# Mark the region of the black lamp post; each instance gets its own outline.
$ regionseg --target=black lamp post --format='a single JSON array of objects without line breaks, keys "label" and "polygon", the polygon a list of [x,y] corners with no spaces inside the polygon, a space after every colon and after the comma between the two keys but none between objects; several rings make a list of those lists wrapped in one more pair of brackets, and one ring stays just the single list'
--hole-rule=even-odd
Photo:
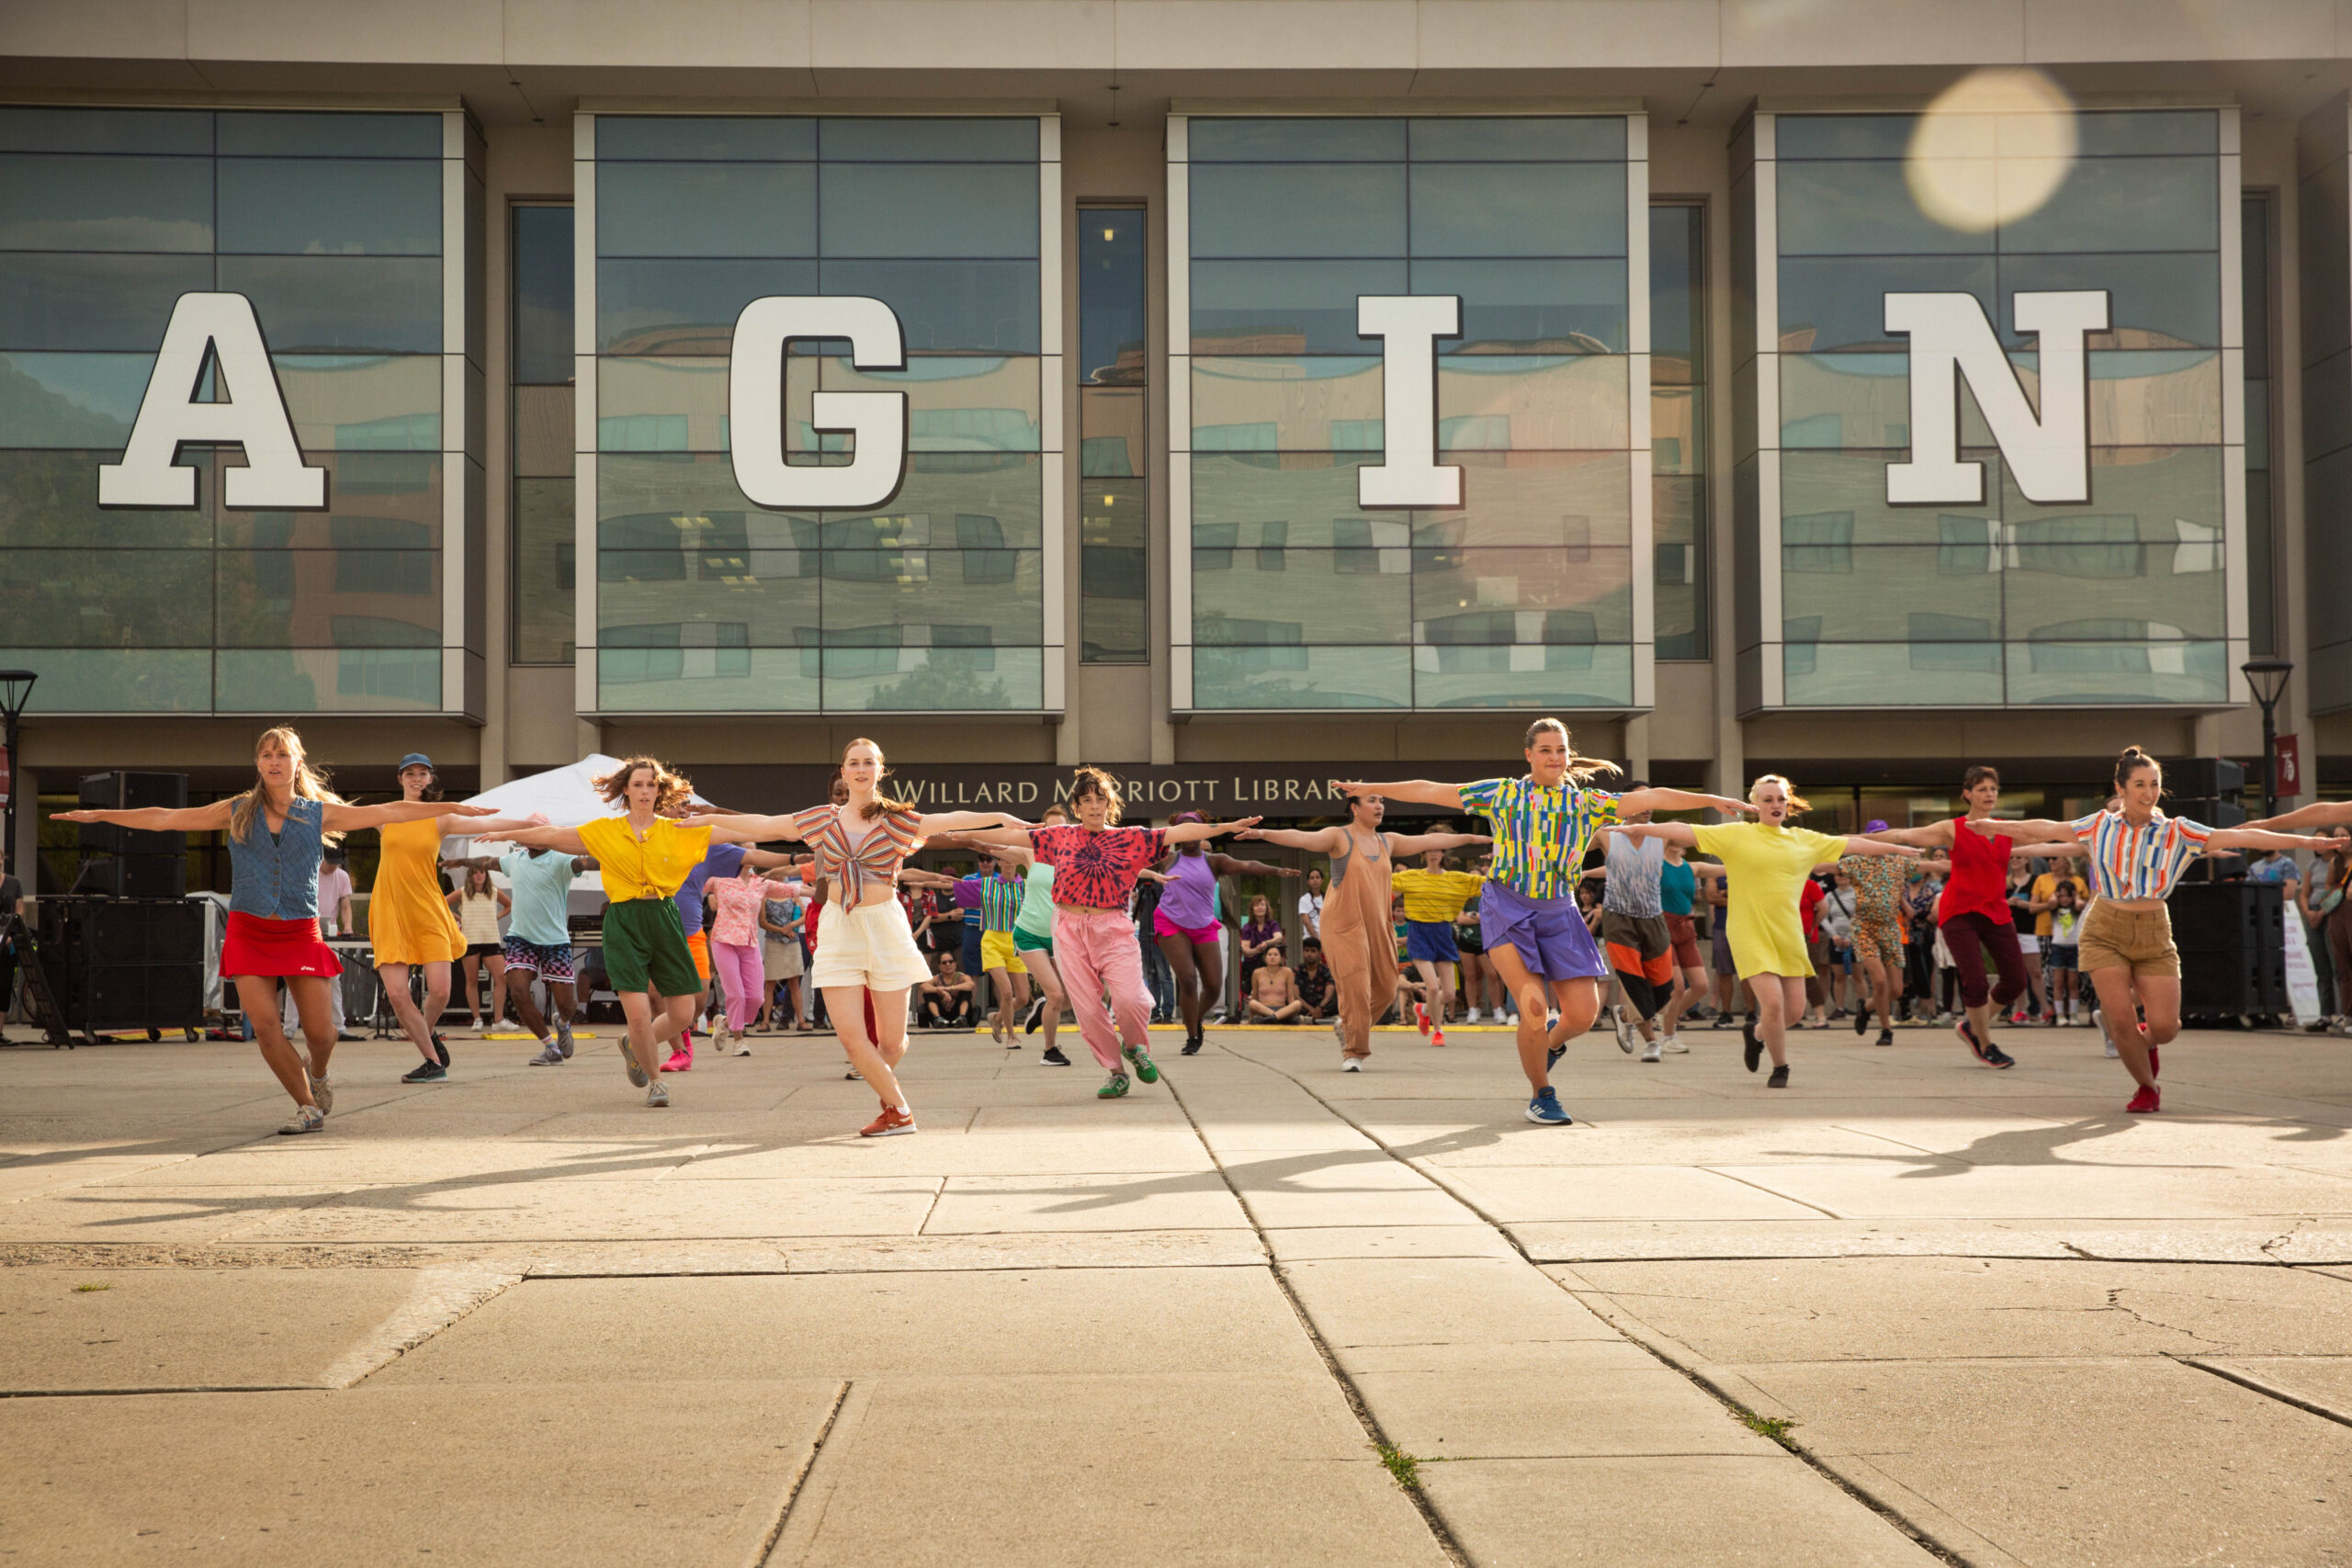
[{"label": "black lamp post", "polygon": [[[38,675],[27,670],[0,671],[0,747],[6,748],[9,789],[6,812],[0,818],[0,856],[13,857],[16,847],[17,802],[23,788],[17,756],[18,724]],[[6,998],[0,998],[0,1006],[5,1006]]]},{"label": "black lamp post", "polygon": [[2263,815],[2266,818],[2276,814],[2276,785],[2277,782],[2275,710],[2281,699],[2294,666],[2291,661],[2273,657],[2251,660],[2241,666],[2262,712],[2263,730],[2262,784]]}]

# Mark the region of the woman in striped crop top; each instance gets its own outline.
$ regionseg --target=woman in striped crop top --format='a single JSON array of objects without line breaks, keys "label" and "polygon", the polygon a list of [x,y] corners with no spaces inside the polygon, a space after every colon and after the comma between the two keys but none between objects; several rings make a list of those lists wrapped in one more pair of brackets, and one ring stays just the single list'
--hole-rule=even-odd
[{"label": "woman in striped crop top", "polygon": [[2179,1033],[2180,967],[2165,901],[2189,863],[2201,854],[2241,847],[2296,850],[2325,847],[2326,840],[2251,828],[2214,829],[2184,818],[2166,817],[2158,807],[2163,792],[2161,767],[2136,746],[2123,750],[2113,773],[2120,809],[2097,811],[2071,822],[2041,819],[1998,825],[2018,845],[2080,842],[2089,849],[2084,863],[2095,899],[2080,928],[2077,967],[2096,986],[2101,1022],[2138,1089],[2126,1110],[2146,1113],[2159,1110],[2159,1048]]},{"label": "woman in striped crop top", "polygon": [[[923,812],[879,793],[886,768],[881,749],[870,739],[857,739],[848,744],[840,769],[849,792],[847,802],[772,816],[710,814],[696,822],[740,830],[756,840],[785,839],[804,842],[815,852],[818,876],[829,880],[831,891],[808,983],[825,988],[827,1007],[853,1065],[881,1099],[882,1114],[862,1133],[871,1137],[914,1133],[917,1126],[893,1070],[906,1050],[906,991],[930,976],[894,887],[904,862],[929,837],[942,832],[1027,825],[1007,813],[989,811]],[[873,993],[874,1038],[867,1039],[862,989]]]}]

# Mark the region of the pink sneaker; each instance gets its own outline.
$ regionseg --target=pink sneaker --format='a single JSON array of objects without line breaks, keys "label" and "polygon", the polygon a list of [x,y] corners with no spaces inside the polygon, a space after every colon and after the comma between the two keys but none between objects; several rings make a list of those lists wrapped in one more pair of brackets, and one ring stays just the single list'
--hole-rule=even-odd
[{"label": "pink sneaker", "polygon": [[690,1071],[693,1064],[693,1053],[690,1043],[680,1046],[662,1065],[662,1071],[667,1073]]}]

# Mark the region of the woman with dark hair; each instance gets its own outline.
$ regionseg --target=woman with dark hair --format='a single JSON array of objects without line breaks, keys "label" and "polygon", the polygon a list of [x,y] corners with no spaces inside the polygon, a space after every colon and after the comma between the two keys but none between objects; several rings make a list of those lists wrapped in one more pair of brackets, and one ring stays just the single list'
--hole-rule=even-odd
[{"label": "woman with dark hair", "polygon": [[[498,922],[511,912],[511,895],[493,886],[488,864],[466,864],[463,886],[447,895],[446,901],[457,916],[466,947],[458,961],[463,994],[469,1013],[469,1028],[493,1028],[503,1016],[504,998],[503,936]],[[485,967],[489,976],[491,1002],[486,1021],[478,1003],[481,973]]]},{"label": "woman with dark hair", "polygon": [[[367,807],[346,805],[309,764],[300,739],[292,728],[274,728],[262,733],[255,745],[256,783],[242,795],[194,808],[85,809],[56,814],[59,821],[113,824],[148,831],[226,832],[233,878],[220,975],[232,982],[266,1063],[298,1106],[295,1118],[278,1130],[287,1135],[317,1132],[334,1103],[327,1068],[336,1041],[327,992],[342,973],[340,960],[320,937],[316,900],[319,865],[325,845],[350,830],[450,817],[496,818],[492,808],[413,801]],[[293,997],[308,1049],[307,1056],[293,1050],[281,1023],[277,992],[281,980]]]},{"label": "woman with dark hair", "polygon": [[[1997,769],[1977,764],[1964,771],[1961,793],[1968,807],[1964,816],[1917,828],[1882,830],[1868,836],[1880,841],[1950,852],[1951,867],[1936,912],[1938,926],[1957,973],[1964,1015],[1954,1026],[1958,1038],[1980,1062],[1996,1069],[2013,1066],[2016,1062],[1992,1040],[1991,1023],[2029,990],[2030,979],[2010,907],[2008,876],[2013,840],[1991,826],[2002,786]],[[2063,856],[2085,852],[2072,842],[2044,852]],[[1987,982],[1985,953],[1990,953],[1999,976],[1997,985]]]},{"label": "woman with dark hair", "polygon": [[[2114,771],[2117,806],[2068,822],[2041,819],[2003,824],[2017,843],[2077,845],[2087,851],[2086,868],[2096,898],[2080,929],[2077,964],[2095,987],[2101,1023],[2138,1088],[2126,1111],[2139,1114],[2160,1110],[2160,1048],[2179,1033],[2180,967],[2165,902],[2189,863],[2201,854],[2238,848],[2329,850],[2334,840],[2249,828],[2221,829],[2161,812],[2162,768],[2147,752],[2132,746],[2120,753]],[[2306,810],[2279,820],[2308,818]]]},{"label": "woman with dark hair", "polygon": [[[991,829],[967,835],[980,842],[1024,846],[1054,869],[1054,956],[1080,1033],[1108,1077],[1096,1093],[1102,1099],[1123,1098],[1132,1087],[1123,1059],[1141,1083],[1155,1084],[1160,1075],[1147,1048],[1150,997],[1143,979],[1140,951],[1125,913],[1138,874],[1164,856],[1170,846],[1203,840],[1255,825],[1256,817],[1231,823],[1174,822],[1167,829],[1118,826],[1122,793],[1118,779],[1100,768],[1080,767],[1074,775],[1068,804],[1079,820],[1071,826]],[[1108,996],[1113,1014],[1105,1015],[1099,998]]]},{"label": "woman with dark hair", "polygon": [[[1158,946],[1173,975],[1178,1009],[1186,1031],[1181,1055],[1197,1055],[1202,1048],[1204,1022],[1209,1006],[1222,994],[1225,959],[1219,938],[1219,876],[1254,874],[1298,877],[1298,870],[1207,851],[1199,842],[1186,842],[1165,861],[1153,929]],[[1170,817],[1170,827],[1204,824],[1203,813],[1187,810]]]}]

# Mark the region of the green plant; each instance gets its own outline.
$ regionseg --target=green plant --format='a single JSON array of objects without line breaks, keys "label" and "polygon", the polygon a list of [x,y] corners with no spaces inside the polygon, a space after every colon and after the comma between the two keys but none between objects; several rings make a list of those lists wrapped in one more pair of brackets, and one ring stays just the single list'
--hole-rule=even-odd
[{"label": "green plant", "polygon": [[84,1293],[104,1292],[111,1288],[110,1282],[86,1282],[75,1285],[75,1292]]},{"label": "green plant", "polygon": [[1420,1460],[1391,1444],[1380,1443],[1375,1445],[1383,1463],[1401,1489],[1417,1490],[1419,1483],[1418,1471]]},{"label": "green plant", "polygon": [[1735,1411],[1739,1420],[1752,1430],[1794,1452],[1797,1447],[1789,1436],[1790,1431],[1797,1423],[1793,1418],[1766,1416],[1742,1406],[1735,1406]]}]

